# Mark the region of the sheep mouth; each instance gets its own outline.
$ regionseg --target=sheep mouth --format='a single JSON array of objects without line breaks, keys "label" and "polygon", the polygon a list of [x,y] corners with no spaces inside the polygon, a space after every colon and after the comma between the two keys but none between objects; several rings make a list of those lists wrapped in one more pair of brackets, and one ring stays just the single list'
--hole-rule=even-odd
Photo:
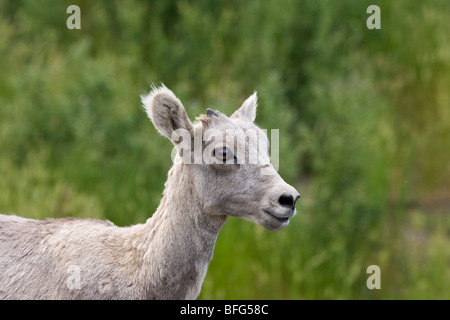
[{"label": "sheep mouth", "polygon": [[280,217],[269,211],[265,209],[263,209],[264,212],[276,220],[281,224],[288,223],[289,221],[289,217]]}]

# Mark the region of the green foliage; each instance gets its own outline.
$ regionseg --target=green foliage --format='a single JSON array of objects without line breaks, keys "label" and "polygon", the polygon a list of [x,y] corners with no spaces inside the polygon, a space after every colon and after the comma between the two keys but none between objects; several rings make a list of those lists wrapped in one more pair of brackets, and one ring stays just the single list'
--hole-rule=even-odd
[{"label": "green foliage", "polygon": [[[274,1],[94,1],[0,1],[0,212],[36,218],[73,216],[109,219],[121,226],[144,222],[157,208],[170,163],[171,144],[154,130],[140,107],[139,95],[149,90],[149,82],[164,83],[180,96],[192,120],[209,106],[230,114],[256,89],[259,97],[258,122],[262,128],[280,130],[280,175],[300,191],[299,213],[285,230],[273,233],[251,223],[230,218],[220,234],[200,298],[338,299],[407,298],[450,298],[450,274],[448,270],[450,222],[448,218],[450,191],[450,46],[448,39],[450,5],[444,0],[412,4],[408,1],[377,1],[381,9],[381,30],[366,29],[366,9],[372,1]],[[381,267],[382,289],[370,291],[366,286],[366,267],[373,264]],[[81,6],[81,30],[66,29],[66,7],[73,3]]]}]

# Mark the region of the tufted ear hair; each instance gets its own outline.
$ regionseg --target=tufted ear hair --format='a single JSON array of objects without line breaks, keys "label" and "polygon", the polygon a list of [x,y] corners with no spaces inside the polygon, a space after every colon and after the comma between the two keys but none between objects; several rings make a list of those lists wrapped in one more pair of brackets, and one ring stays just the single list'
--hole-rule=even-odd
[{"label": "tufted ear hair", "polygon": [[[184,107],[180,100],[175,95],[172,91],[163,85],[159,86],[161,87],[152,86],[152,90],[146,95],[141,95],[141,101],[143,105],[143,108],[154,125],[157,130],[162,134],[172,140],[172,133],[178,129],[185,129],[192,133],[193,131],[193,126],[187,115]],[[177,141],[172,141],[173,143],[177,143]]]},{"label": "tufted ear hair", "polygon": [[245,100],[240,108],[234,112],[230,118],[234,119],[238,119],[237,118],[253,122],[254,121],[256,117],[257,101],[257,92],[255,91],[250,97]]}]

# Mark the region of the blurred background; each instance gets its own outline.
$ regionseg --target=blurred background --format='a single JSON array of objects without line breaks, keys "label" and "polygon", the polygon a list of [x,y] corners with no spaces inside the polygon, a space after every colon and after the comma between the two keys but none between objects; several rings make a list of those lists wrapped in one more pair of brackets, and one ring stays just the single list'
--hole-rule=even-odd
[{"label": "blurred background", "polygon": [[[256,122],[263,128],[280,130],[280,175],[303,194],[297,205],[298,213],[286,229],[273,233],[249,222],[230,218],[218,237],[216,248],[199,299],[450,299],[450,38],[450,4],[447,0],[425,1],[300,1],[296,0],[234,1],[104,1],[0,0],[0,212],[35,218],[75,216],[108,219],[121,226],[145,222],[158,206],[170,164],[171,143],[158,134],[141,109],[139,95],[149,91],[151,82],[166,84],[183,102],[192,121],[209,106],[229,115],[256,89],[260,98]],[[66,29],[67,7],[73,3],[81,8],[81,30]],[[368,30],[366,7],[376,3],[381,9],[381,30]],[[369,290],[366,285],[368,265],[379,265],[381,272],[381,290]]]}]

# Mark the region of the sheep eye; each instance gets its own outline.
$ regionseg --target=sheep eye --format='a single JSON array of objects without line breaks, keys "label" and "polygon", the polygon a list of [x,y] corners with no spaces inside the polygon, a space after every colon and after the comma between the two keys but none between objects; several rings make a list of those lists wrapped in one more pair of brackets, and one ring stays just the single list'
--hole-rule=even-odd
[{"label": "sheep eye", "polygon": [[234,155],[230,149],[226,147],[218,147],[213,150],[213,156],[218,160],[223,163],[224,163],[229,159],[235,158]]}]

